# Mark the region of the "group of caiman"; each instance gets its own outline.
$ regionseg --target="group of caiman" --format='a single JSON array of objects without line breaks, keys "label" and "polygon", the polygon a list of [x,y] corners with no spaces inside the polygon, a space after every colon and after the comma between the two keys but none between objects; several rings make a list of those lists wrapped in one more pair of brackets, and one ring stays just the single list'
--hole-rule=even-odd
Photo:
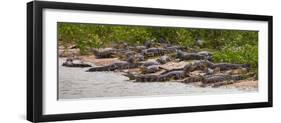
[{"label": "group of caiman", "polygon": [[[201,86],[208,86],[217,87],[223,85],[231,84],[236,82],[240,80],[244,80],[248,78],[253,76],[250,71],[250,64],[217,63],[213,63],[212,60],[213,56],[211,52],[205,51],[196,51],[180,46],[176,45],[172,45],[168,43],[147,41],[141,46],[134,46],[124,43],[108,48],[98,49],[94,48],[90,51],[96,56],[96,59],[111,58],[117,58],[121,60],[108,65],[93,67],[92,68],[91,64],[79,63],[74,63],[72,58],[67,58],[65,62],[61,65],[68,67],[90,67],[86,72],[93,72],[108,71],[123,72],[124,76],[128,77],[129,81],[140,82],[170,82],[168,81],[187,83],[199,82]],[[178,63],[183,61],[184,65],[179,68],[170,68],[168,69],[162,66],[169,63]],[[129,71],[131,69],[138,69],[139,71],[135,72]]]}]

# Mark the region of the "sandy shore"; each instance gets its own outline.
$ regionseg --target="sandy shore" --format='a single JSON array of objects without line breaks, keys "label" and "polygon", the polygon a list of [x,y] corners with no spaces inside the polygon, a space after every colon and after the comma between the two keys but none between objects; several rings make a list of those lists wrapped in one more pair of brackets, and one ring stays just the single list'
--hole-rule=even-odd
[{"label": "sandy shore", "polygon": [[208,87],[204,88],[195,86],[192,84],[187,84],[176,82],[158,82],[144,83],[128,81],[128,78],[124,76],[119,72],[85,72],[86,69],[82,68],[68,68],[64,67],[59,69],[60,70],[59,75],[59,91],[58,95],[59,99],[71,99],[94,98],[98,98],[128,97],[156,96],[189,95],[197,95],[220,94],[228,94],[242,93],[245,92],[234,88],[210,88]]},{"label": "sandy shore", "polygon": [[256,80],[242,80],[240,81],[239,81],[233,84],[221,86],[221,88],[236,88],[241,90],[250,91],[258,91],[258,81]]},{"label": "sandy shore", "polygon": [[[237,88],[241,90],[257,90],[258,88],[258,80],[243,80],[236,82],[232,84],[220,86],[220,88]],[[79,56],[80,59],[85,62],[97,65],[97,66],[101,66],[108,65],[119,61],[121,61],[116,58],[110,58],[100,59],[96,59],[95,55],[87,55],[83,56]],[[173,62],[170,62],[166,64],[162,65],[161,66],[161,67],[166,69],[177,68],[181,68],[189,62],[187,62],[182,61],[177,63]],[[138,69],[137,69],[132,69],[127,71],[134,72],[138,71]]]},{"label": "sandy shore", "polygon": [[97,59],[95,55],[86,55],[84,56],[78,56],[79,59],[82,59],[80,60],[86,63],[90,63],[93,64],[97,66],[103,66],[111,64],[115,62],[121,61],[117,58],[109,58]]}]

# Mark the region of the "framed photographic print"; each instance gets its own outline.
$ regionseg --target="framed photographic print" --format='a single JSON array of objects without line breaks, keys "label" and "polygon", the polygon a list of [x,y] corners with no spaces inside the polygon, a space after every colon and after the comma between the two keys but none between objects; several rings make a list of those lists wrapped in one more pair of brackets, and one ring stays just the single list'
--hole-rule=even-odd
[{"label": "framed photographic print", "polygon": [[194,11],[148,8],[72,3],[37,1],[27,3],[27,120],[35,122],[72,120],[129,116],[162,114],[222,110],[267,107],[272,107],[272,16]]}]

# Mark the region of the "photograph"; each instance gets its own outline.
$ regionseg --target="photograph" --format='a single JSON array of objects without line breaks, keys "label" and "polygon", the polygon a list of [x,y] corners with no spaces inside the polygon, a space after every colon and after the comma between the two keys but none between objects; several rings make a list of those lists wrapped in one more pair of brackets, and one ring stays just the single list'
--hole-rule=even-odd
[{"label": "photograph", "polygon": [[58,77],[58,100],[71,99],[121,98],[122,97],[148,97],[150,96],[201,95],[233,94],[240,93],[254,93],[258,92],[258,48],[259,32],[254,30],[240,30],[220,29],[198,28],[131,25],[117,25],[111,24],[89,23],[57,22],[57,39],[58,57],[57,61]]},{"label": "photograph", "polygon": [[176,7],[172,9],[155,7],[140,7],[134,6],[98,4],[94,2],[89,3],[71,2],[32,1],[27,4],[27,37],[26,41],[27,45],[26,98],[26,120],[33,122],[45,122],[89,119],[140,116],[199,112],[258,108],[273,107],[273,68],[273,16],[261,13],[247,13],[233,10],[228,12],[185,9]]}]

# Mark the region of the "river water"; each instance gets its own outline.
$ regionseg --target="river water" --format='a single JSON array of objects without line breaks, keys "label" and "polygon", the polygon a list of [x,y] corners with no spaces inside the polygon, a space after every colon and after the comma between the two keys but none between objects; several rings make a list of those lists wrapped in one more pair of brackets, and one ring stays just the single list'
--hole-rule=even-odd
[{"label": "river water", "polygon": [[128,82],[128,78],[122,75],[122,73],[116,72],[85,72],[88,68],[73,68],[65,67],[61,66],[63,59],[59,58],[59,80],[58,84],[59,86],[58,93],[59,99],[80,99],[87,98],[110,97],[115,97],[134,96],[132,97],[141,96],[156,96],[175,95],[179,94],[184,95],[190,95],[213,94],[239,93],[243,92],[242,90],[227,88],[205,88],[197,87],[191,84],[187,84],[176,82],[163,82],[141,83],[129,81]]}]

